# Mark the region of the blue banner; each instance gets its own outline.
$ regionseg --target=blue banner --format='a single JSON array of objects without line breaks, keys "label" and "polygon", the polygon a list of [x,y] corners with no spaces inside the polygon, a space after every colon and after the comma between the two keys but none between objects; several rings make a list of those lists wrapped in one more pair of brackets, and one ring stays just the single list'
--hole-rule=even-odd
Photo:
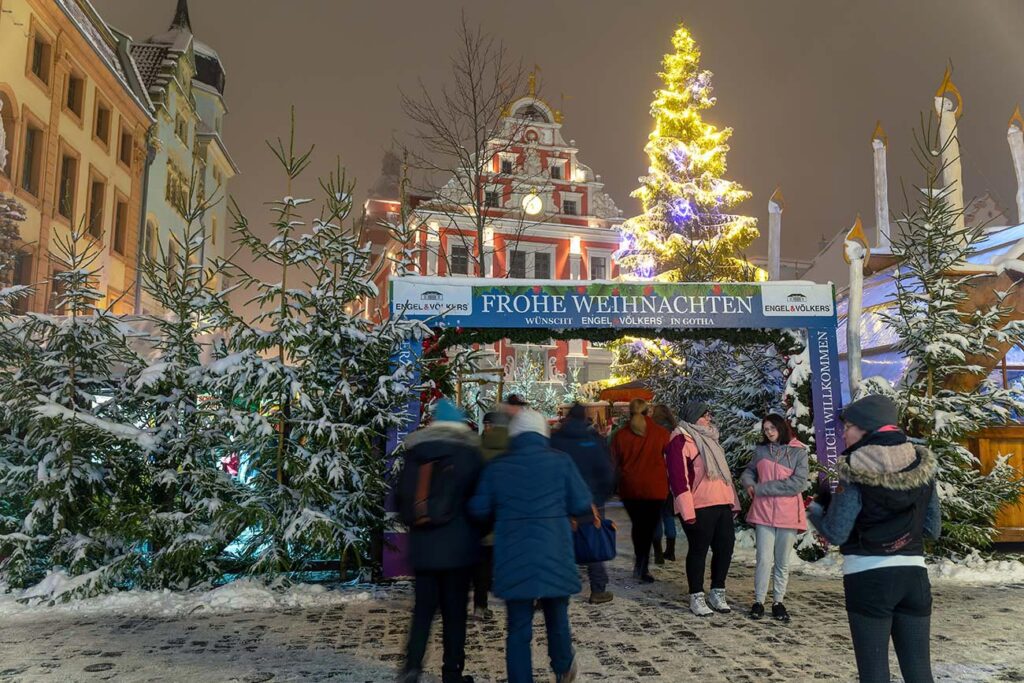
[{"label": "blue banner", "polygon": [[391,314],[431,321],[436,327],[582,329],[787,328],[834,327],[836,318],[832,285],[805,283],[684,283],[598,281],[594,282],[501,280],[407,277],[391,280]]},{"label": "blue banner", "polygon": [[[815,432],[815,448],[819,464],[826,470],[833,471],[840,455],[845,448],[842,425],[838,417],[842,407],[842,396],[836,327],[822,329],[807,329],[808,351],[811,364],[811,387]],[[824,482],[829,473],[823,471],[821,477]],[[833,489],[836,482],[832,480]]]}]

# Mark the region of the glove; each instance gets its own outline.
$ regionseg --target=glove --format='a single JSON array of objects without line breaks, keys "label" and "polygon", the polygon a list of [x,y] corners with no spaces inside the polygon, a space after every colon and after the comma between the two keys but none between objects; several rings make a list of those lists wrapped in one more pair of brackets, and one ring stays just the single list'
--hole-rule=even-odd
[{"label": "glove", "polygon": [[814,502],[821,506],[823,510],[827,510],[830,504],[832,497],[832,493],[830,487],[826,486],[819,490],[814,499]]}]

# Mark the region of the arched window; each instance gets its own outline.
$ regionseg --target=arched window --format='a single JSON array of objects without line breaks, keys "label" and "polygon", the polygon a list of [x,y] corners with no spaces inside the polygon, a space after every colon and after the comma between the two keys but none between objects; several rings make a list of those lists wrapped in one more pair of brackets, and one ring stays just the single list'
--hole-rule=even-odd
[{"label": "arched window", "polygon": [[16,132],[15,121],[15,110],[10,98],[6,93],[0,91],[0,121],[6,134],[4,144],[7,154],[6,164],[0,168],[0,175],[11,178],[14,161],[14,141]]},{"label": "arched window", "polygon": [[529,121],[534,121],[538,122],[551,123],[551,122],[546,112],[540,107],[534,104],[528,104],[517,110],[517,118],[523,119]]}]

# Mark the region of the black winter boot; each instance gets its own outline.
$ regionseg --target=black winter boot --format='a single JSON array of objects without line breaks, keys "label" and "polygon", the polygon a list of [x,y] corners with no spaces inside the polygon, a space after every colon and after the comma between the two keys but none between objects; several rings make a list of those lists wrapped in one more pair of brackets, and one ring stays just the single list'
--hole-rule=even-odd
[{"label": "black winter boot", "polygon": [[665,550],[663,555],[665,560],[670,561],[676,561],[675,548],[676,538],[667,538],[665,542],[666,543]]},{"label": "black winter boot", "polygon": [[665,560],[664,552],[663,552],[661,540],[656,538],[653,543],[654,561],[655,565],[663,565]]},{"label": "black winter boot", "polygon": [[638,574],[638,579],[643,583],[651,583],[655,582],[655,578],[649,573],[649,558],[642,558],[640,562]]}]

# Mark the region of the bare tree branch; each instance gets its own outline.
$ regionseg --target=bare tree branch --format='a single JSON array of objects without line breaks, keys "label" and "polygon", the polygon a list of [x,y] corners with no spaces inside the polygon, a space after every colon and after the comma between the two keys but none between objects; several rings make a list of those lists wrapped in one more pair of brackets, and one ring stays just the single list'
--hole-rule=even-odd
[{"label": "bare tree branch", "polygon": [[[401,93],[402,109],[412,123],[411,137],[414,143],[407,151],[409,167],[422,174],[421,184],[411,186],[415,193],[432,198],[423,208],[444,218],[446,238],[466,248],[477,275],[485,275],[486,256],[495,250],[485,239],[487,228],[501,219],[505,242],[515,248],[527,228],[545,220],[544,216],[527,216],[520,206],[489,206],[487,194],[487,183],[502,184],[514,198],[529,192],[543,193],[547,188],[546,180],[517,172],[516,166],[508,174],[501,166],[502,154],[521,144],[529,120],[511,117],[510,106],[515,99],[525,94],[527,73],[521,60],[513,59],[503,43],[477,26],[471,25],[463,11],[457,31],[457,49],[450,59],[450,81],[439,88],[431,88],[419,80],[415,95]],[[438,241],[427,246],[438,251],[437,258],[449,265],[447,252]]]}]

